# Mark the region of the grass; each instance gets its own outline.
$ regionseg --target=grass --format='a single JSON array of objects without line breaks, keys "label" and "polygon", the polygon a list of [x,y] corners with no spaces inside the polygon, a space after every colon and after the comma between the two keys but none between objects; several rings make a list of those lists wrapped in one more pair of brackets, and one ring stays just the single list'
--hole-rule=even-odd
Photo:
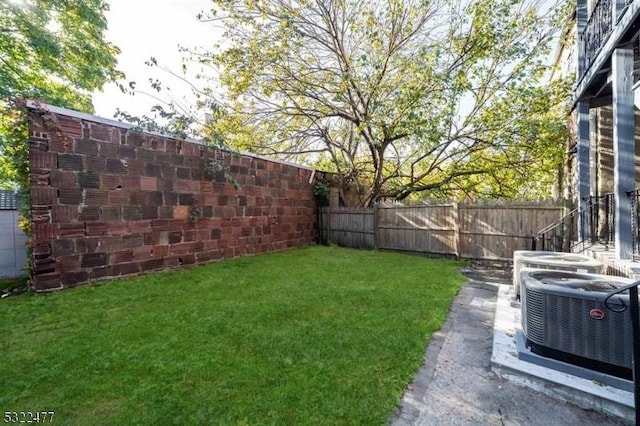
[{"label": "grass", "polygon": [[439,329],[464,278],[457,272],[460,262],[381,252],[314,246],[272,254],[237,259],[181,271],[149,275],[46,295],[29,294],[0,301],[0,355],[0,410],[5,411],[55,411],[54,421],[66,424],[385,424],[417,370],[432,332]]},{"label": "grass", "polygon": [[19,287],[24,286],[28,283],[28,278],[24,277],[20,277],[18,278],[4,278],[0,279],[0,292],[3,290],[7,290]]}]

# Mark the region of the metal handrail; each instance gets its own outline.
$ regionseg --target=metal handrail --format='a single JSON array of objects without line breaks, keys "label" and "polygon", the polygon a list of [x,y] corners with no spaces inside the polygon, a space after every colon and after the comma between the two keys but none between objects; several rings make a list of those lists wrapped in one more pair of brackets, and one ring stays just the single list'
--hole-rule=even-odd
[{"label": "metal handrail", "polygon": [[[592,244],[598,242],[608,245],[613,241],[613,233],[615,222],[613,207],[615,201],[613,192],[602,196],[594,197],[584,197],[585,204],[579,208],[574,209],[556,221],[537,232],[535,239],[535,247],[542,250],[559,251],[567,252],[581,245],[584,251],[588,242]],[[577,238],[578,227],[589,231],[582,234],[589,236]]]},{"label": "metal handrail", "polygon": [[559,219],[537,232],[537,235],[539,235],[547,232],[558,226],[560,223],[564,222],[564,219],[575,214],[578,210],[578,208],[577,208],[566,214],[566,215]]},{"label": "metal handrail", "polygon": [[[588,212],[591,216],[592,199],[586,198],[586,205],[571,211],[567,214],[538,232],[535,239],[536,242],[535,247],[540,250],[559,251],[569,252],[575,247],[580,244],[584,244],[584,240],[579,240],[572,246],[572,242],[576,233],[576,216],[580,221],[581,226],[585,226],[587,221],[585,217]],[[539,240],[540,244],[537,243]]]}]

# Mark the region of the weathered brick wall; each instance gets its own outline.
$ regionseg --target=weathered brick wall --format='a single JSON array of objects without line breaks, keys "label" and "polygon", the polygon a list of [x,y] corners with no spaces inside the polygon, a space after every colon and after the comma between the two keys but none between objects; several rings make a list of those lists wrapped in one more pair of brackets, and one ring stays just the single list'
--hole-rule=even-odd
[{"label": "weathered brick wall", "polygon": [[[208,149],[199,144],[135,131],[108,121],[50,107],[29,110],[32,220],[35,289],[41,291],[65,288],[102,279],[176,267],[311,244],[314,240],[314,203],[311,170],[249,156],[237,156],[224,151]],[[221,162],[239,186],[238,190],[226,178],[224,173],[204,166],[213,159]]]}]

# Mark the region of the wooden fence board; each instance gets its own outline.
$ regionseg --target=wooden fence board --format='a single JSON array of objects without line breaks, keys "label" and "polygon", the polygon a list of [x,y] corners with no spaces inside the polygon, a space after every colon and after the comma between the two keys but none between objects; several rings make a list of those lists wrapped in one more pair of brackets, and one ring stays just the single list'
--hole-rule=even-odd
[{"label": "wooden fence board", "polygon": [[402,206],[404,205],[379,205],[377,212],[377,247],[384,249],[439,254],[448,254],[457,255],[456,228],[456,207],[454,203],[438,203],[436,204]]},{"label": "wooden fence board", "polygon": [[323,208],[320,213],[323,218],[322,222],[325,226],[323,235],[331,242],[343,246],[357,248],[375,248],[374,209],[340,208]]},{"label": "wooden fence board", "polygon": [[550,205],[514,203],[488,203],[476,205],[462,204],[459,207],[461,245],[459,254],[461,258],[496,260],[511,260],[513,251],[518,250],[531,249],[533,240],[538,231],[562,216],[564,208],[560,205]]},{"label": "wooden fence board", "polygon": [[531,249],[533,239],[537,232],[563,215],[564,207],[558,204],[520,203],[495,203],[461,204],[450,202],[440,202],[421,205],[409,205],[381,204],[372,209],[343,208],[335,209],[323,208],[319,215],[321,236],[336,244],[359,248],[376,248],[432,254],[454,255],[462,258],[492,260],[511,260],[514,250]]}]

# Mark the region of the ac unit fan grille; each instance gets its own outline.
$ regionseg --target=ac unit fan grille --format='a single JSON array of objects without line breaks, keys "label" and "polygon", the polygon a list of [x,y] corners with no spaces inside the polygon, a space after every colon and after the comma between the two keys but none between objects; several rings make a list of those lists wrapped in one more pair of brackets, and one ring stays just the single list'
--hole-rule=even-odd
[{"label": "ac unit fan grille", "polygon": [[[523,332],[528,340],[538,345],[583,357],[631,369],[632,352],[631,331],[631,323],[628,310],[622,313],[617,313],[606,309],[601,300],[581,299],[579,290],[575,295],[562,295],[551,293],[546,293],[542,289],[528,287],[527,282],[523,282],[525,287],[522,310]],[[606,313],[601,320],[592,318],[589,314],[592,309],[599,309]]]}]

